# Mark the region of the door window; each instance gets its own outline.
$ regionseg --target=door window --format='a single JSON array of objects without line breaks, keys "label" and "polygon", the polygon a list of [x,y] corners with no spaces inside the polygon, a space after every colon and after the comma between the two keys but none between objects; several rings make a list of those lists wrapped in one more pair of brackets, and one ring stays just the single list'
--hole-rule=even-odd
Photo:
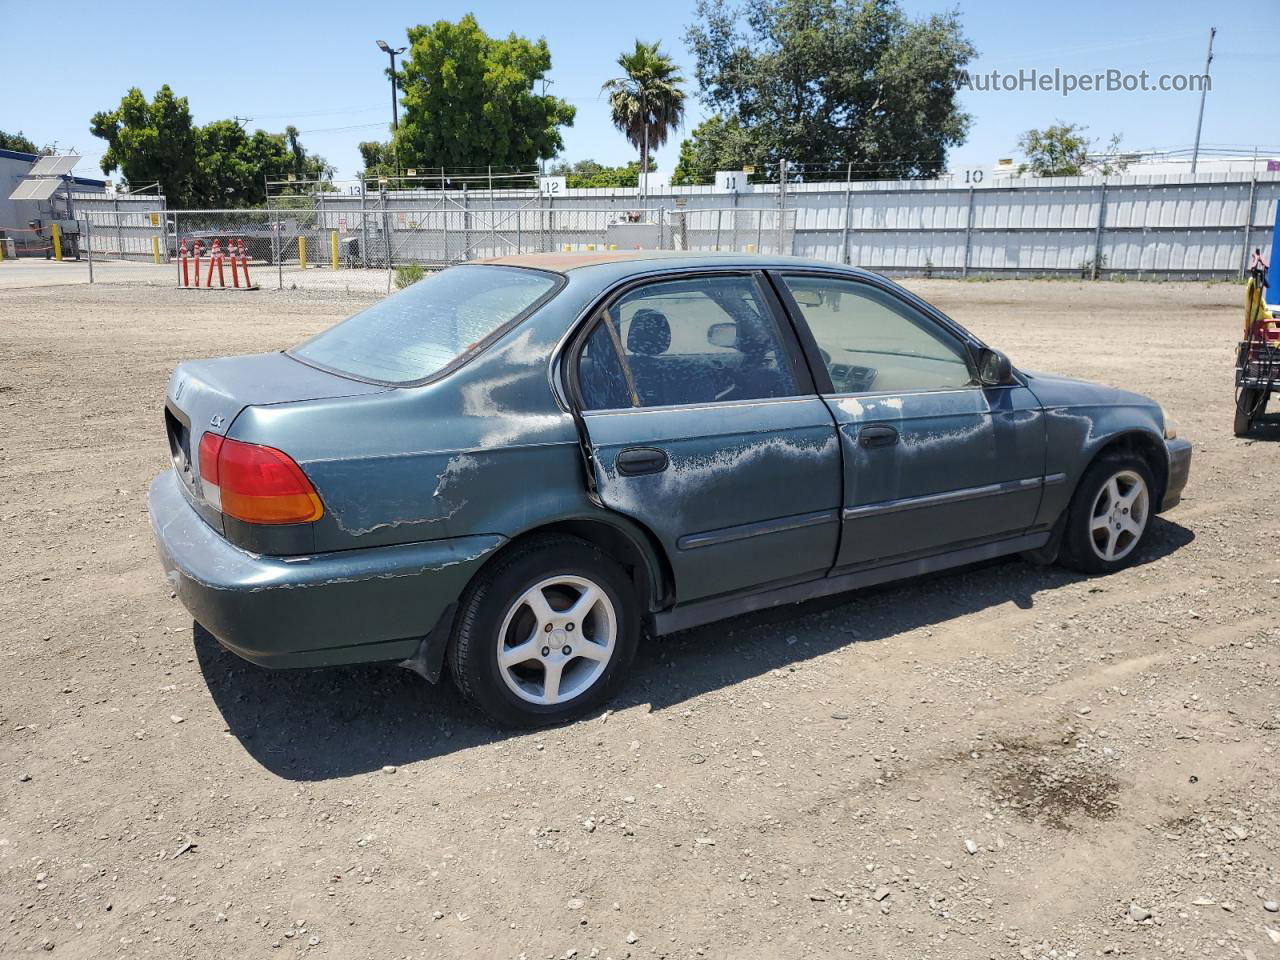
[{"label": "door window", "polygon": [[836,393],[889,392],[961,388],[976,383],[965,346],[926,316],[889,293],[871,285],[828,277],[786,275],[782,277],[819,347]]},{"label": "door window", "polygon": [[698,277],[650,284],[631,290],[603,310],[580,355],[578,377],[585,409],[666,406],[794,396],[798,391],[795,373],[774,317],[752,277],[727,275]]}]

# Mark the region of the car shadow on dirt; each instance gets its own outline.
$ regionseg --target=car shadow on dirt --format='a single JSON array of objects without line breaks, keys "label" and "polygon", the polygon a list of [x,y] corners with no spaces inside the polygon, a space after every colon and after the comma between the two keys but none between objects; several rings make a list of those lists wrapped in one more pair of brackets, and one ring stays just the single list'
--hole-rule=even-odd
[{"label": "car shadow on dirt", "polygon": [[[258,763],[277,776],[296,781],[328,780],[434,758],[478,746],[539,735],[498,730],[467,705],[447,679],[433,686],[412,672],[388,664],[311,670],[273,671],[254,666],[225,651],[205,629],[193,624],[193,641],[200,670],[229,731]],[[644,705],[655,711],[673,707],[710,690],[727,688],[755,676],[858,644],[883,640],[918,628],[944,628],[951,620],[1011,601],[1024,609],[1034,609],[1036,595],[1082,579],[1079,575],[1057,567],[1038,567],[1013,558],[928,577],[746,615],[642,644],[629,681],[609,706],[616,711]],[[1190,543],[1195,534],[1175,523],[1157,517],[1140,563],[1150,563]]]}]

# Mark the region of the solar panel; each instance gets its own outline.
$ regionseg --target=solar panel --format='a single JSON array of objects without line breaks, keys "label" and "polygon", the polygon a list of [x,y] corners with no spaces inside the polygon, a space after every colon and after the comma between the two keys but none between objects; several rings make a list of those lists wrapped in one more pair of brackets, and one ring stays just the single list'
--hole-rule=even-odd
[{"label": "solar panel", "polygon": [[60,176],[70,173],[82,157],[68,153],[67,155],[40,157],[29,172],[28,176]]},{"label": "solar panel", "polygon": [[22,180],[9,197],[10,200],[44,201],[50,198],[62,185],[62,180],[58,178],[35,178]]}]

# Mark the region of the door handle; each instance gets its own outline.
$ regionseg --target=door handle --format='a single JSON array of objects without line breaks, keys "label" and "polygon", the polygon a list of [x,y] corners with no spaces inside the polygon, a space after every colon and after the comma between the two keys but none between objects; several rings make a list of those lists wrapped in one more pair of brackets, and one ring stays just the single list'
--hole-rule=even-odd
[{"label": "door handle", "polygon": [[670,463],[666,451],[652,447],[633,447],[622,450],[616,458],[615,465],[618,472],[625,476],[633,476],[659,473],[665,471]]},{"label": "door handle", "polygon": [[881,425],[875,425],[861,428],[858,437],[859,445],[865,448],[889,446],[897,445],[899,438],[898,431],[893,427]]}]

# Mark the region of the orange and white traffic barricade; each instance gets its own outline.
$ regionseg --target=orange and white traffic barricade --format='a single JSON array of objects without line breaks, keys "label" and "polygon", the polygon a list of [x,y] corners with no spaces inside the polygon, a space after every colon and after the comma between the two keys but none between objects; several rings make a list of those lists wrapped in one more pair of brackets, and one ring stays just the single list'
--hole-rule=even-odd
[{"label": "orange and white traffic barricade", "polygon": [[[197,237],[188,242],[185,238],[179,244],[180,277],[179,289],[234,290],[254,290],[259,289],[251,282],[244,239],[234,237],[215,237],[206,249],[205,241]],[[230,259],[231,285],[227,283],[226,268]]]}]

